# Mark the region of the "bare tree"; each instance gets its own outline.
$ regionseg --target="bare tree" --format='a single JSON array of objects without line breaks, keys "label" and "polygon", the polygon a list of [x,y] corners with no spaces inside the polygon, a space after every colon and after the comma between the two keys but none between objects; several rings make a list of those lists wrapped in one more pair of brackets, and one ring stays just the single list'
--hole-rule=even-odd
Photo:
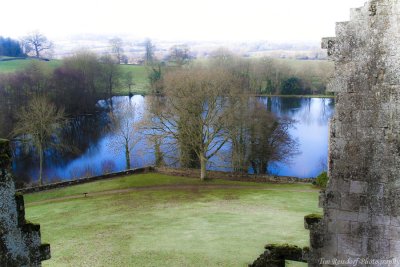
[{"label": "bare tree", "polygon": [[278,119],[274,114],[268,111],[266,107],[255,98],[246,96],[240,99],[230,106],[230,115],[227,130],[231,144],[232,153],[231,157],[232,167],[233,171],[247,173],[250,166],[255,174],[267,173],[269,164],[276,162],[289,162],[292,157],[298,153],[298,142],[290,136],[289,130],[293,125],[293,121],[283,117]]},{"label": "bare tree", "polygon": [[125,155],[126,163],[126,169],[131,169],[131,153],[135,146],[140,140],[137,131],[138,133],[139,123],[135,120],[137,119],[136,114],[137,111],[135,105],[130,102],[124,104],[117,110],[115,110],[109,113],[110,121],[111,119],[110,129],[114,134],[114,138],[109,144],[110,148],[114,150],[117,154],[123,149]]},{"label": "bare tree", "polygon": [[154,60],[154,53],[155,47],[152,42],[151,39],[147,38],[144,43],[145,51],[145,55],[144,59],[146,64],[152,64]]},{"label": "bare tree", "polygon": [[116,37],[111,39],[110,40],[109,42],[111,46],[111,52],[115,54],[119,64],[121,63],[123,56],[124,49],[123,48],[123,42],[121,38]]},{"label": "bare tree", "polygon": [[175,45],[170,48],[168,59],[171,62],[173,62],[179,66],[183,65],[189,62],[190,58],[190,50],[188,46],[184,44],[182,45]]},{"label": "bare tree", "polygon": [[121,73],[120,64],[119,66],[118,62],[109,55],[105,55],[100,58],[100,62],[102,63],[101,74],[102,74],[105,87],[108,94],[108,99],[109,97],[110,101],[113,93],[113,89],[119,85],[119,84]]},{"label": "bare tree", "polygon": [[165,85],[165,104],[164,108],[159,110],[154,121],[159,130],[167,133],[176,140],[181,150],[185,150],[186,154],[195,153],[196,158],[199,160],[201,172],[200,177],[203,181],[207,177],[206,170],[207,163],[209,159],[216,155],[228,140],[225,130],[225,119],[227,115],[224,108],[226,101],[225,95],[238,83],[224,69],[198,67],[177,70],[166,74],[164,81]]},{"label": "bare tree", "polygon": [[53,43],[47,39],[47,37],[37,31],[34,31],[29,34],[23,38],[22,42],[26,53],[28,53],[33,52],[36,57],[40,58],[42,51],[49,50],[53,48]]},{"label": "bare tree", "polygon": [[123,78],[123,84],[128,87],[129,91],[129,96],[132,96],[133,95],[131,91],[131,89],[132,85],[136,84],[134,83],[133,74],[131,71],[129,71],[125,73],[122,78]]},{"label": "bare tree", "polygon": [[63,109],[59,109],[46,98],[41,96],[34,96],[26,108],[22,108],[20,112],[17,115],[17,122],[13,134],[15,136],[21,136],[35,147],[39,156],[39,175],[38,180],[39,184],[43,183],[42,175],[43,173],[44,151],[50,146],[56,144],[56,138],[57,132],[61,127],[65,120],[65,117]]}]

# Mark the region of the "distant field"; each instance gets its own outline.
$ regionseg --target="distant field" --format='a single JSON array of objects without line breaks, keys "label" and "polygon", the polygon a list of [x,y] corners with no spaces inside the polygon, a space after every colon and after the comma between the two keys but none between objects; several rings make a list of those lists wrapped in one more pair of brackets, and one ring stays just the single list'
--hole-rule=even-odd
[{"label": "distant field", "polygon": [[[18,60],[13,60],[1,61],[0,59],[0,74],[3,73],[9,73],[17,71],[22,69],[29,65],[31,62],[37,60],[35,59],[16,59]],[[61,65],[61,61],[59,60],[53,60],[49,61],[41,61],[53,68],[55,68]]]},{"label": "distant field", "polygon": [[[300,77],[307,77],[315,87],[319,86],[326,83],[326,77],[328,74],[333,72],[333,63],[329,61],[315,60],[303,60],[281,59],[273,59],[273,62],[278,63],[290,69],[291,74]],[[132,72],[133,80],[134,84],[131,88],[131,92],[135,94],[147,94],[149,87],[148,74],[148,70],[146,66],[138,65],[121,65],[122,75],[128,72]],[[3,61],[0,60],[0,73],[9,73],[25,68],[33,59],[17,59],[19,60]],[[128,95],[129,91],[128,87],[124,83],[122,78],[122,84],[113,91],[117,95]],[[52,60],[45,63],[54,68],[60,66],[62,62],[61,60]],[[199,59],[198,62],[204,62],[206,59]]]},{"label": "distant field", "polygon": [[[129,71],[132,72],[134,85],[131,88],[132,92],[138,94],[145,94],[148,90],[149,83],[147,77],[148,76],[146,66],[130,65],[121,65],[122,73],[124,74]],[[0,61],[0,73],[11,73],[23,69],[36,59],[18,59],[14,60]],[[113,92],[118,95],[128,95],[129,90],[126,86],[122,85]],[[53,60],[49,61],[43,61],[44,63],[49,65],[52,68],[56,68],[62,64],[62,60]]]},{"label": "distant field", "polygon": [[[131,87],[132,93],[145,94],[148,92],[149,86],[148,75],[148,71],[145,66],[139,65],[121,65],[121,67],[123,75],[128,72],[131,72],[133,75],[133,79],[134,85]],[[115,89],[115,93],[119,95],[128,95],[129,91],[129,90],[126,86],[122,86],[122,87]]]},{"label": "distant field", "polygon": [[[155,174],[151,173],[95,182],[52,191],[25,195],[27,219],[41,224],[42,241],[51,243],[52,259],[43,262],[43,266],[210,266],[246,266],[261,254],[266,243],[276,242],[296,244],[300,246],[308,245],[309,232],[304,229],[303,220],[304,215],[321,211],[317,208],[318,191],[310,185],[300,184],[287,184],[279,185],[246,183],[215,180],[204,183],[196,179]],[[299,263],[292,263],[288,266],[307,266]],[[85,199],[83,192],[89,193]]]}]

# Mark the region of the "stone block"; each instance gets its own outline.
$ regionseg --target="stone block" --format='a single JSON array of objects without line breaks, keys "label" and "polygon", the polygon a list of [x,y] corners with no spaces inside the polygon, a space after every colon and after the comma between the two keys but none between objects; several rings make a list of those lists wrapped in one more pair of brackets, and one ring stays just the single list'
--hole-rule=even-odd
[{"label": "stone block", "polygon": [[339,210],[337,219],[341,221],[357,221],[358,219],[359,212],[357,211],[358,212],[347,211]]},{"label": "stone block", "polygon": [[370,238],[368,241],[368,254],[371,259],[383,259],[387,258],[390,254],[390,241],[387,239]]},{"label": "stone block", "polygon": [[341,204],[340,206],[341,210],[355,212],[359,212],[360,208],[360,195],[356,194],[342,194],[341,199]]},{"label": "stone block", "polygon": [[390,224],[391,226],[400,227],[400,216],[394,216],[389,219],[391,219]]},{"label": "stone block", "polygon": [[328,223],[328,230],[330,233],[341,234],[350,234],[351,232],[351,222],[349,221],[333,221]]},{"label": "stone block", "polygon": [[400,241],[398,240],[391,240],[390,243],[390,252],[389,256],[392,257],[397,258],[399,261],[400,253]]},{"label": "stone block", "polygon": [[328,208],[339,208],[340,206],[341,199],[341,195],[339,192],[335,191],[330,191],[332,192],[327,192],[325,195],[325,207]]},{"label": "stone block", "polygon": [[342,234],[338,234],[338,251],[339,255],[345,255],[362,256],[362,241],[358,238],[353,237],[349,235]]},{"label": "stone block", "polygon": [[391,221],[391,217],[390,216],[386,216],[380,215],[382,216],[372,216],[371,224],[374,225],[390,225]]},{"label": "stone block", "polygon": [[[400,240],[400,226],[389,226],[388,228],[389,234],[389,238],[387,239],[396,240]],[[400,251],[399,252],[400,254]]]},{"label": "stone block", "polygon": [[350,188],[349,193],[354,194],[363,194],[367,192],[368,187],[368,183],[364,181],[352,181],[354,180],[350,181]]}]

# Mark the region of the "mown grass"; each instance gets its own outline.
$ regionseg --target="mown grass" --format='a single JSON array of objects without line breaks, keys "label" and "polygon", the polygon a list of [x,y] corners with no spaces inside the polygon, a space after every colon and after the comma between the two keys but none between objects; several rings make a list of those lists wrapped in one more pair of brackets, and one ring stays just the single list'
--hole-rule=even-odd
[{"label": "mown grass", "polygon": [[[249,183],[240,183],[218,180],[207,182],[211,184],[227,184],[248,185],[252,187],[206,189],[195,186],[202,183],[196,179],[153,174],[144,174],[103,181],[47,192],[25,195],[27,219],[41,224],[42,240],[51,244],[53,259],[43,262],[43,266],[245,266],[261,254],[266,243],[276,242],[296,244],[300,246],[308,245],[309,232],[304,229],[303,222],[304,215],[321,211],[317,207],[318,192],[309,185],[264,185]],[[88,196],[77,199],[42,203],[32,203],[39,200],[80,193],[81,190],[95,192],[106,190],[155,185],[177,185],[180,184],[193,184],[191,189],[166,190],[159,188],[155,190],[134,191],[109,195]],[[302,266],[297,264],[289,266]],[[276,190],[264,190],[270,188]]]}]

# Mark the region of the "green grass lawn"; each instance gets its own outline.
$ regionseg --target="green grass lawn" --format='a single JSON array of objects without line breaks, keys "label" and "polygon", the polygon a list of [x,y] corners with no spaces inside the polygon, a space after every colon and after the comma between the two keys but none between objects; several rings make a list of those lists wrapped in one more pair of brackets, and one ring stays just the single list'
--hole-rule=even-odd
[{"label": "green grass lawn", "polygon": [[[16,71],[21,70],[28,66],[32,61],[36,61],[38,59],[15,59],[17,60],[4,61],[0,61],[0,74],[3,73],[11,73]],[[61,65],[61,61],[59,60],[52,60],[50,61],[41,61],[48,65],[49,67],[54,68],[55,68]]]},{"label": "green grass lawn", "polygon": [[[51,244],[52,259],[44,262],[42,266],[245,266],[257,258],[263,251],[263,246],[267,243],[275,242],[296,244],[300,246],[308,245],[309,234],[303,225],[303,216],[321,211],[317,206],[318,190],[307,184],[276,185],[245,183],[216,180],[206,182],[208,186],[215,184],[216,188],[202,188],[200,180],[156,174],[143,174],[102,181],[51,191],[26,195],[26,216],[28,220],[41,224],[42,240]],[[102,191],[160,185],[169,187],[147,188],[139,191],[119,192],[102,195]],[[170,187],[176,185],[194,185],[185,189],[179,188],[172,190]],[[71,195],[81,195],[76,199],[59,199]],[[239,188],[225,188],[227,185],[242,186]],[[82,192],[89,192],[88,198],[83,197]],[[298,263],[289,266],[306,266]],[[90,192],[98,192],[95,197]]]},{"label": "green grass lawn", "polygon": [[[133,82],[133,86],[131,86],[131,89],[132,93],[139,94],[145,94],[148,92],[149,88],[148,71],[145,66],[139,65],[121,65],[122,79],[122,83],[124,75],[128,72],[132,72]],[[121,86],[115,90],[114,93],[118,95],[128,95],[129,93],[129,88],[126,86]]]}]

